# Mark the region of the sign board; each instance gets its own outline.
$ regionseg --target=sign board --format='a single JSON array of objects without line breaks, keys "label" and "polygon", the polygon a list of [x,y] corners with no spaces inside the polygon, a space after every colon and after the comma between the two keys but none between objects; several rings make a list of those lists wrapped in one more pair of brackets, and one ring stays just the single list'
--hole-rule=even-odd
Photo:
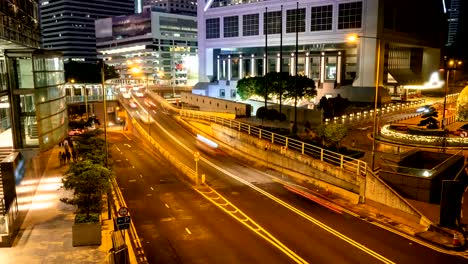
[{"label": "sign board", "polygon": [[128,215],[128,208],[124,207],[120,207],[118,211],[118,213],[120,216],[124,216]]},{"label": "sign board", "polygon": [[121,217],[117,217],[117,221],[116,219],[117,224],[117,228],[118,230],[129,229],[131,220],[130,216],[125,216]]}]

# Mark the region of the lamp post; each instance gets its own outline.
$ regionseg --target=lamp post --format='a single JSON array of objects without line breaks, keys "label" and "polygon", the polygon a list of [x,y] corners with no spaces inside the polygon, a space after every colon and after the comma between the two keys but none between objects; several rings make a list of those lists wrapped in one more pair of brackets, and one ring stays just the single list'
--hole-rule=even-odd
[{"label": "lamp post", "polygon": [[[380,64],[381,42],[380,37],[359,36],[355,34],[348,36],[347,42],[356,42],[358,38],[364,38],[375,39],[377,48],[376,56],[375,77],[375,88],[374,109],[373,124],[372,139],[371,162],[371,170],[374,171],[375,161],[376,144],[377,124],[377,110],[379,94],[379,86]],[[359,77],[362,78],[362,76]]]},{"label": "lamp post", "polygon": [[[104,125],[104,131],[105,151],[105,167],[108,168],[108,151],[107,130],[107,108],[106,99],[107,95],[105,85],[105,74],[104,67],[105,69],[104,59],[101,59],[101,81],[103,97],[103,101],[104,115],[103,119]],[[109,191],[107,194],[108,218],[108,219],[112,219],[111,212],[111,205],[110,200],[111,194]]]},{"label": "lamp post", "polygon": [[462,65],[462,61],[450,59],[446,64],[445,70],[446,74],[446,79],[444,95],[443,114],[442,123],[441,128],[444,129],[447,124],[446,117],[446,112],[447,96],[449,85],[450,70],[456,70],[457,66],[461,66]]}]

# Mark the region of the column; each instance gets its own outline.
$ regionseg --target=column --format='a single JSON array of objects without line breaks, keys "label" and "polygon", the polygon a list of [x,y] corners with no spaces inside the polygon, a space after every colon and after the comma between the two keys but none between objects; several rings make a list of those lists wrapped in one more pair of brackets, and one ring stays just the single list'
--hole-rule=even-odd
[{"label": "column", "polygon": [[240,54],[239,59],[239,79],[242,79],[243,77],[243,56],[244,55]]},{"label": "column", "polygon": [[226,61],[224,58],[222,61],[222,73],[223,79],[226,79]]},{"label": "column", "polygon": [[266,62],[267,57],[265,53],[264,55],[263,62],[263,76],[265,76],[267,71],[266,66],[267,68],[267,60]]},{"label": "column", "polygon": [[281,72],[281,61],[280,54],[277,54],[276,67],[276,72]]},{"label": "column", "polygon": [[252,54],[251,57],[251,70],[250,68],[251,75],[250,73],[251,77],[255,77],[256,76],[255,73],[255,54]]},{"label": "column", "polygon": [[290,75],[294,76],[295,74],[295,62],[294,55],[296,54],[292,53],[291,52],[290,63]]},{"label": "column", "polygon": [[228,64],[227,68],[228,66],[227,73],[227,80],[230,81],[231,79],[231,68],[232,66],[231,55],[228,55]]},{"label": "column", "polygon": [[322,84],[324,82],[325,78],[325,52],[321,52],[320,65],[320,83]]},{"label": "column", "polygon": [[219,82],[221,73],[220,70],[221,70],[220,67],[220,56],[217,56],[217,79]]},{"label": "column", "polygon": [[310,61],[309,52],[306,53],[305,66],[305,76],[309,78],[310,74]]},{"label": "column", "polygon": [[338,51],[337,64],[337,73],[336,80],[338,86],[341,82],[342,66],[342,55],[341,50],[339,53]]}]

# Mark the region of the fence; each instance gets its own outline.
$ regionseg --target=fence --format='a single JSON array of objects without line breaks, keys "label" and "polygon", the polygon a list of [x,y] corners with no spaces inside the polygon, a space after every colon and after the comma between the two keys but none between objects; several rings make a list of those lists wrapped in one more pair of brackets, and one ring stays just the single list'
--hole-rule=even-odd
[{"label": "fence", "polygon": [[267,140],[273,144],[276,144],[312,157],[331,164],[338,166],[343,169],[357,174],[366,175],[367,169],[367,163],[363,161],[318,147],[301,141],[290,138],[253,126],[230,119],[226,119],[211,115],[195,111],[185,110],[181,110],[179,114],[183,117],[199,119],[204,120],[225,126],[248,134],[258,138]]}]

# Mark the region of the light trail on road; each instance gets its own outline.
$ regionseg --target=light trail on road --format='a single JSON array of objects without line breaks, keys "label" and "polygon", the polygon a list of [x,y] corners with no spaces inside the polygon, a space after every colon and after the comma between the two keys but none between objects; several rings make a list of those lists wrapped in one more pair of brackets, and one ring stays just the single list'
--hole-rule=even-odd
[{"label": "light trail on road", "polygon": [[[305,213],[293,206],[274,196],[260,188],[241,178],[225,170],[203,157],[200,157],[200,160],[204,161],[208,165],[253,189],[295,213],[313,223],[319,227],[335,236],[375,258],[383,262],[384,263],[393,264],[396,263],[392,261],[379,254],[363,245],[344,235],[321,222]],[[157,122],[154,123],[169,137],[181,147],[190,153],[194,152],[190,148],[186,146],[172,135],[163,127]]]}]

